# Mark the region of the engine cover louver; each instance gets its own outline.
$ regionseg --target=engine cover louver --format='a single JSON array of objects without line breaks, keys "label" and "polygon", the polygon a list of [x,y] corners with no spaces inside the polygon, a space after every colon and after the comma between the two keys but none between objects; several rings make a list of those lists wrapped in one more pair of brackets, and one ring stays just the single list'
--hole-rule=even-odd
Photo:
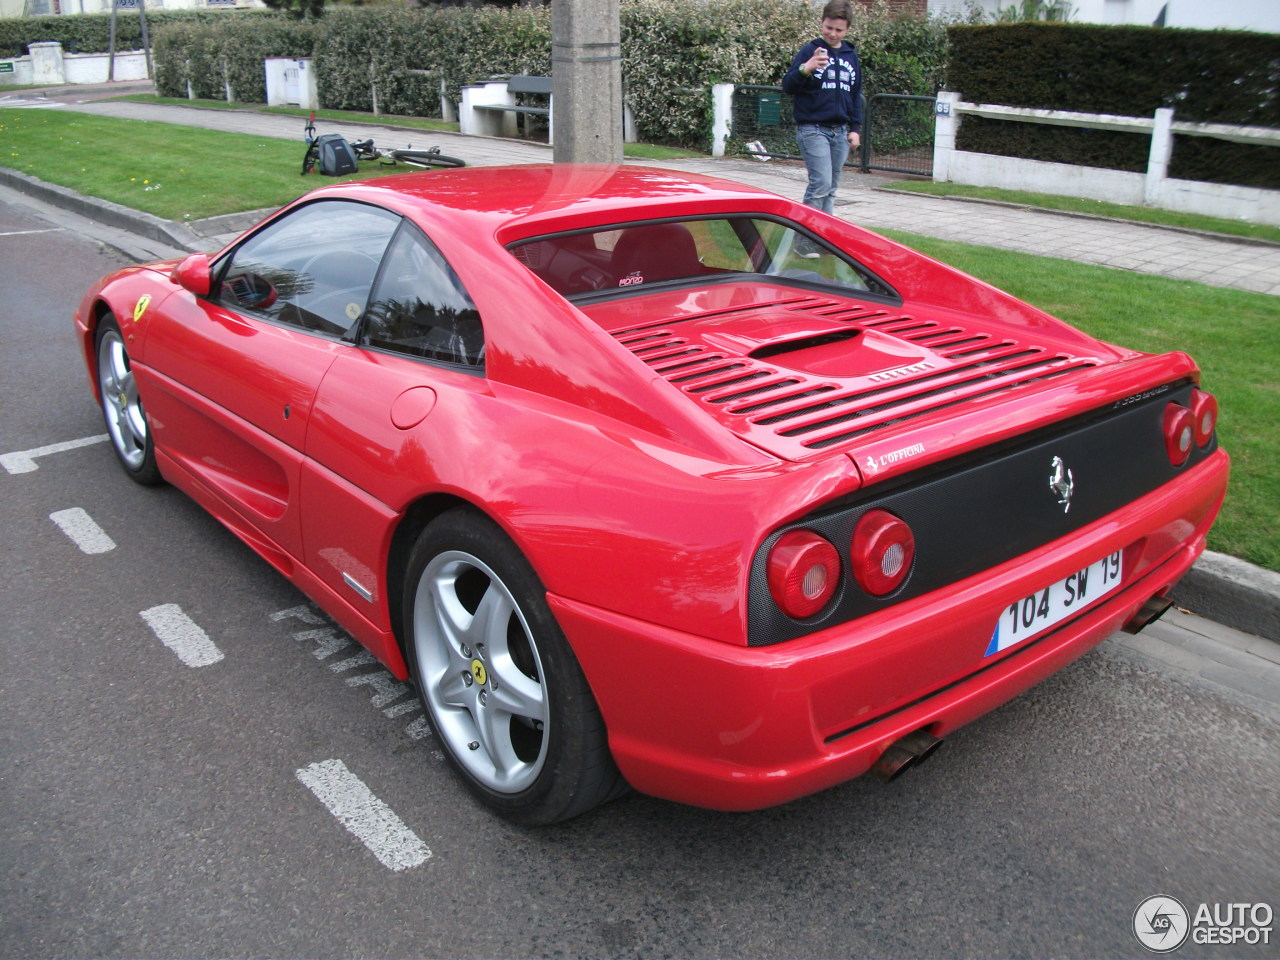
[{"label": "engine cover louver", "polygon": [[[721,314],[687,317],[612,331],[616,338],[664,379],[701,404],[740,436],[790,458],[801,458],[948,408],[1096,365],[1096,361],[1004,335],[993,335],[963,323],[928,319],[872,305],[812,296],[753,305]],[[765,331],[796,329],[796,337],[765,339]]]}]

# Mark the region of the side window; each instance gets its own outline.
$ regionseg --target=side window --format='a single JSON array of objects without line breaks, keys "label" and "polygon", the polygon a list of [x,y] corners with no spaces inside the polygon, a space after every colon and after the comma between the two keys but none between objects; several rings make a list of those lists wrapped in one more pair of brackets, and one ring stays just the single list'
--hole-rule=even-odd
[{"label": "side window", "polygon": [[479,313],[456,274],[433,244],[417,230],[406,223],[392,242],[366,315],[362,343],[423,358],[477,367],[483,363],[484,339]]},{"label": "side window", "polygon": [[382,256],[401,219],[388,211],[353,201],[332,200],[314,202],[293,212],[251,237],[231,253],[214,298],[231,309],[250,312],[282,323],[339,337],[353,326],[363,312]]}]

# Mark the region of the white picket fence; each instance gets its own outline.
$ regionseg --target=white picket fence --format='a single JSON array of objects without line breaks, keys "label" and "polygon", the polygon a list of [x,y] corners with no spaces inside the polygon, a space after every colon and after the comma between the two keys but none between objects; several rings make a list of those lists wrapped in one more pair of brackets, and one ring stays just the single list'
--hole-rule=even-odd
[{"label": "white picket fence", "polygon": [[[1150,117],[1131,117],[1021,108],[965,102],[959,93],[943,91],[937,97],[933,175],[934,181],[1056,194],[1242,220],[1280,226],[1280,191],[1169,178],[1167,174],[1175,135],[1198,136],[1280,147],[1280,129],[1246,126],[1175,121],[1173,109],[1160,108]],[[977,153],[956,149],[956,133],[965,115],[1044,124],[1141,133],[1151,138],[1148,166],[1146,174]]]}]

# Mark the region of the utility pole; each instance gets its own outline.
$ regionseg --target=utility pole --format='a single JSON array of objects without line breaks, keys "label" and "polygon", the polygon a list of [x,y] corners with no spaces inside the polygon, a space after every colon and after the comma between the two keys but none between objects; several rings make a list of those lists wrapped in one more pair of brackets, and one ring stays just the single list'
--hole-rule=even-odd
[{"label": "utility pole", "polygon": [[623,156],[623,132],[619,0],[552,0],[553,158],[555,162],[621,163]]}]

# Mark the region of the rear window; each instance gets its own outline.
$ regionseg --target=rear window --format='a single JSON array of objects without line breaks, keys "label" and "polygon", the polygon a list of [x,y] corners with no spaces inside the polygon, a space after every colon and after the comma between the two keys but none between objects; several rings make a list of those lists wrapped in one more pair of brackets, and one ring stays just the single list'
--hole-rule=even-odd
[{"label": "rear window", "polygon": [[787,222],[751,217],[727,217],[639,223],[547,236],[512,245],[509,252],[556,291],[567,297],[677,282],[698,281],[746,274],[836,286],[858,292],[893,295],[887,284],[843,253]]}]

